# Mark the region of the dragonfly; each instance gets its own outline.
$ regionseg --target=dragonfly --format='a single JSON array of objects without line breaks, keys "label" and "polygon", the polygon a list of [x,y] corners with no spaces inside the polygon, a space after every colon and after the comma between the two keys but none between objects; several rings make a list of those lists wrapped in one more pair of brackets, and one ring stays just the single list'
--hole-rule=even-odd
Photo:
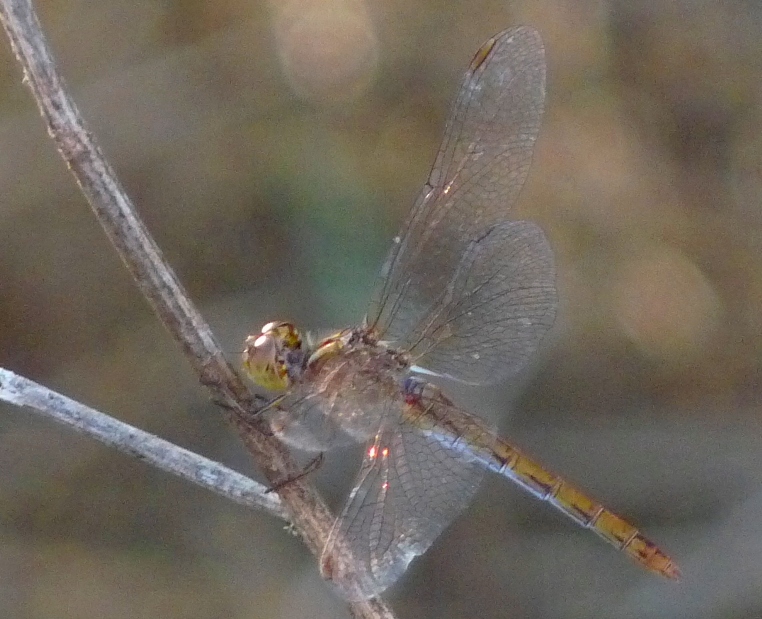
[{"label": "dragonfly", "polygon": [[348,599],[371,599],[393,584],[471,502],[487,470],[507,478],[592,531],[649,570],[676,581],[680,574],[676,563],[632,525],[501,438],[490,423],[454,404],[431,377],[446,377],[453,384],[489,385],[509,378],[525,366],[554,322],[557,304],[553,252],[541,229],[534,223],[508,217],[527,176],[544,106],[546,72],[543,43],[531,27],[518,27],[498,33],[479,49],[465,74],[430,175],[387,258],[363,324],[316,339],[287,321],[270,322],[245,340],[243,368],[257,385],[277,394],[264,414],[274,434],[297,449],[320,454],[342,445],[364,443],[364,457],[352,489],[330,533],[320,559],[322,573]]}]

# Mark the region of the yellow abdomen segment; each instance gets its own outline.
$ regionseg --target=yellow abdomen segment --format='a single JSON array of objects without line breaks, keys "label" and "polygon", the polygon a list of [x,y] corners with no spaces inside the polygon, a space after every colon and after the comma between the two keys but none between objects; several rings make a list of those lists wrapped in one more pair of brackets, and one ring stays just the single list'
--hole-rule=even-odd
[{"label": "yellow abdomen segment", "polygon": [[498,436],[479,419],[455,407],[436,387],[426,384],[407,395],[403,416],[404,420],[446,444],[451,448],[464,452],[470,461],[477,461],[490,470],[514,481],[540,499],[550,503],[582,526],[590,529],[649,570],[673,580],[679,580],[680,572],[676,564],[652,542],[642,535],[638,529],[607,509],[601,504],[525,455]]},{"label": "yellow abdomen segment", "polygon": [[652,542],[642,535],[638,529],[559,477],[539,465],[501,439],[492,447],[502,464],[499,468],[491,466],[497,472],[515,481],[539,498],[550,503],[581,525],[592,530],[605,540],[615,546],[647,569],[673,580],[680,580],[680,571],[676,564]]}]

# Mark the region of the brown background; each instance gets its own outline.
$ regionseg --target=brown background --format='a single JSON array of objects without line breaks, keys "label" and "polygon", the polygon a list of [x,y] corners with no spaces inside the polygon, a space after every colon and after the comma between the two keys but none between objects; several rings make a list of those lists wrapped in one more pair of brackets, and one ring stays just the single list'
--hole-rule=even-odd
[{"label": "brown background", "polygon": [[[549,69],[547,112],[518,215],[541,222],[556,250],[562,303],[559,320],[532,367],[514,384],[460,394],[465,405],[498,419],[506,435],[643,527],[678,559],[686,577],[676,586],[641,571],[585,531],[498,478],[489,480],[472,506],[388,596],[400,617],[588,618],[757,617],[762,613],[762,387],[760,380],[762,285],[762,6],[750,1],[569,0],[565,2],[292,0],[75,1],[38,3],[42,19],[73,93],[149,227],[234,359],[247,332],[273,317],[287,317],[313,329],[359,321],[386,247],[426,177],[459,79],[480,43],[500,29],[522,23],[534,25],[545,39]],[[21,411],[3,405],[0,420],[0,616],[33,618],[222,618],[346,616],[346,608],[319,579],[313,558],[275,519],[242,509]],[[0,45],[0,365],[29,376],[95,407],[254,475],[246,455],[129,279],[51,145],[5,42]],[[315,477],[335,504],[352,473],[333,461]]]}]

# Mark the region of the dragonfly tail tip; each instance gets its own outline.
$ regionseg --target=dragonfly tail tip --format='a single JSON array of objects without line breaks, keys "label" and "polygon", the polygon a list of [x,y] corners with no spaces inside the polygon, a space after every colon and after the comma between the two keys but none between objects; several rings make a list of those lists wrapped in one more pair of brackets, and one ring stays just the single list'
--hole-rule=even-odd
[{"label": "dragonfly tail tip", "polygon": [[675,582],[680,582],[682,578],[682,574],[680,569],[674,562],[670,562],[670,563],[665,569],[663,573],[667,578]]}]

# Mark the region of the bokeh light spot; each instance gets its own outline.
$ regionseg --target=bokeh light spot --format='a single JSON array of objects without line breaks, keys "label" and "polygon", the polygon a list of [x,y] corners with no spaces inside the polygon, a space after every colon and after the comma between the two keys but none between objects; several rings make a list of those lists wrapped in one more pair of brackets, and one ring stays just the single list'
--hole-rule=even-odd
[{"label": "bokeh light spot", "polygon": [[678,250],[662,247],[634,257],[625,265],[614,289],[614,306],[618,322],[629,339],[645,352],[673,362],[688,361],[701,351],[716,329],[721,312],[721,304],[712,286],[698,267]]},{"label": "bokeh light spot", "polygon": [[276,20],[276,41],[283,71],[291,87],[303,98],[321,104],[341,103],[352,100],[365,91],[374,78],[378,61],[378,41],[364,5],[358,2],[334,2],[317,1],[288,3],[277,7],[278,16]]}]

